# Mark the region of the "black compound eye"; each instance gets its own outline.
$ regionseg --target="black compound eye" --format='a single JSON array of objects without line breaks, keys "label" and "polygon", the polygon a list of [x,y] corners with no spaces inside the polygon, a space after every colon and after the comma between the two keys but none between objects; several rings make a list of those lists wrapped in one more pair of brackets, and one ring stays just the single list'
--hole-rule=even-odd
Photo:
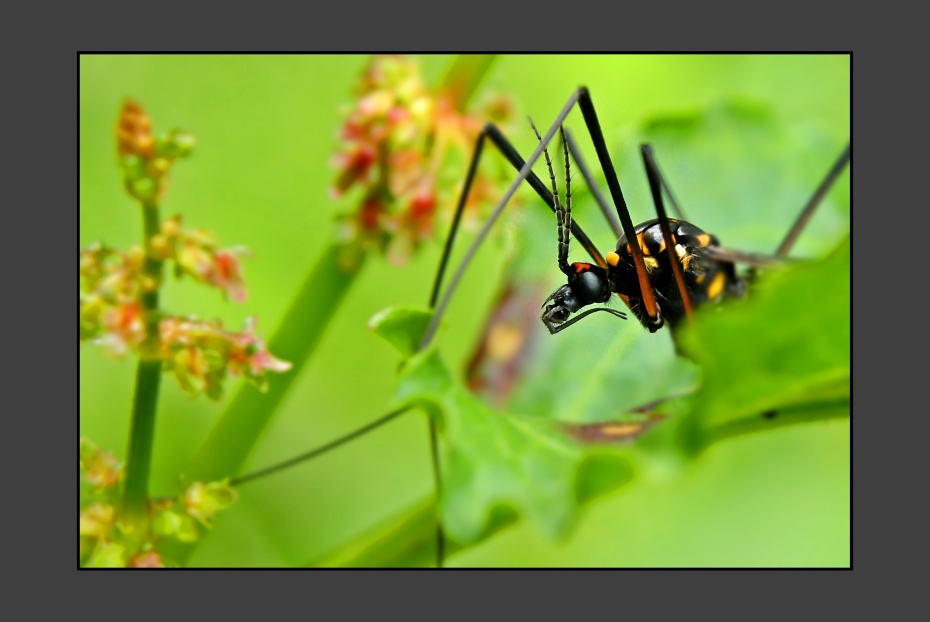
[{"label": "black compound eye", "polygon": [[601,302],[605,297],[605,282],[594,270],[581,273],[572,285],[574,291],[584,300],[588,303],[593,302]]}]

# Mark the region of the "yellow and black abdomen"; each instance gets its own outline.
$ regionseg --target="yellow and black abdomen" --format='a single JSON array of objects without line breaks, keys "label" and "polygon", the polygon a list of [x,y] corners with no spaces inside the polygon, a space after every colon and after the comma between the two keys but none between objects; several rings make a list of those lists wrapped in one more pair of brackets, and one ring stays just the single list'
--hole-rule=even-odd
[{"label": "yellow and black abdomen", "polygon": [[[717,239],[694,225],[682,220],[668,219],[676,254],[693,307],[697,307],[707,302],[715,302],[727,297],[740,297],[745,289],[745,282],[737,275],[733,263],[713,259],[701,249],[719,245]],[[637,242],[641,248],[648,277],[662,317],[673,329],[684,316],[684,310],[676,284],[658,219],[654,219],[642,223],[635,227]],[[607,253],[608,277],[612,291],[622,296],[641,323],[652,331],[657,330],[649,321],[644,309],[629,244],[625,235],[620,235],[615,252]]]}]

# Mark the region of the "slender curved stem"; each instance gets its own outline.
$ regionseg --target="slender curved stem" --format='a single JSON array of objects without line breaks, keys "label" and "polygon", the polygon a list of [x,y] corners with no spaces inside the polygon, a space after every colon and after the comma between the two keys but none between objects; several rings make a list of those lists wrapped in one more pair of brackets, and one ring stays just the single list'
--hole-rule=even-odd
[{"label": "slender curved stem", "polygon": [[372,422],[320,447],[287,460],[265,468],[231,479],[229,485],[239,486],[247,482],[264,477],[319,456],[387,423],[410,409],[410,407],[403,407],[387,414]]}]

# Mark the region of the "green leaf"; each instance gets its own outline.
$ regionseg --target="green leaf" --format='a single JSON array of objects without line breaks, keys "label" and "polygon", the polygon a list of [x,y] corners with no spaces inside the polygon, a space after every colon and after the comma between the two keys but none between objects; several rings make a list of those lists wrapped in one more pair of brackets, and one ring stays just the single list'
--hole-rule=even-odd
[{"label": "green leaf", "polygon": [[390,343],[405,357],[411,356],[417,351],[419,344],[433,314],[431,311],[415,307],[391,307],[378,313],[369,320],[368,326],[370,330]]},{"label": "green leaf", "polygon": [[[653,115],[624,136],[618,167],[629,172],[631,195],[628,200],[638,211],[633,220],[654,218],[654,208],[644,180],[638,146],[642,142],[652,143],[658,161],[684,211],[685,219],[716,235],[726,247],[765,253],[773,253],[843,148],[849,136],[835,136],[805,124],[787,124],[763,103],[746,98],[728,98],[703,108]],[[837,246],[849,231],[849,185],[847,168],[809,222],[791,254],[796,257],[821,257]]]},{"label": "green leaf", "polygon": [[[433,347],[409,358],[400,374],[396,396],[402,403],[421,407],[436,419],[442,438],[442,488],[440,514],[444,529],[450,538],[462,543],[471,543],[483,538],[499,524],[518,516],[526,517],[550,537],[563,535],[575,521],[579,503],[618,485],[632,476],[632,467],[623,457],[611,451],[577,442],[553,421],[537,417],[521,417],[492,410],[454,381]],[[429,312],[414,313],[407,309],[396,312],[389,310],[378,316],[392,319],[389,338],[413,344],[422,332],[422,320]]]},{"label": "green leaf", "polygon": [[829,416],[848,416],[850,393],[851,331],[850,243],[848,239],[824,261],[792,266],[765,275],[753,289],[749,298],[719,307],[699,310],[694,326],[684,328],[679,335],[679,343],[687,355],[702,366],[705,375],[687,429],[690,447],[698,448],[722,435],[729,435],[738,430],[746,431]]}]

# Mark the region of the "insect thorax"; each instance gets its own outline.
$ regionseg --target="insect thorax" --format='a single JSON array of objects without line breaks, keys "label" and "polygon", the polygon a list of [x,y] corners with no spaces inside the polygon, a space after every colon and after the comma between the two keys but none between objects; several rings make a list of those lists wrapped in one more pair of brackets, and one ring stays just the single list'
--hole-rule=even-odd
[{"label": "insect thorax", "polygon": [[[685,286],[693,306],[697,307],[706,302],[716,302],[724,298],[741,296],[745,289],[745,282],[737,275],[733,264],[710,258],[702,249],[718,245],[717,239],[694,225],[682,220],[669,219],[669,225],[675,246],[674,250],[684,278]],[[664,321],[674,328],[684,316],[684,312],[658,220],[653,219],[635,226],[637,240],[642,251],[648,277]],[[632,311],[645,327],[653,328],[644,309],[631,251],[625,235],[621,235],[614,254],[608,254],[608,277],[612,291],[626,299]]]}]

